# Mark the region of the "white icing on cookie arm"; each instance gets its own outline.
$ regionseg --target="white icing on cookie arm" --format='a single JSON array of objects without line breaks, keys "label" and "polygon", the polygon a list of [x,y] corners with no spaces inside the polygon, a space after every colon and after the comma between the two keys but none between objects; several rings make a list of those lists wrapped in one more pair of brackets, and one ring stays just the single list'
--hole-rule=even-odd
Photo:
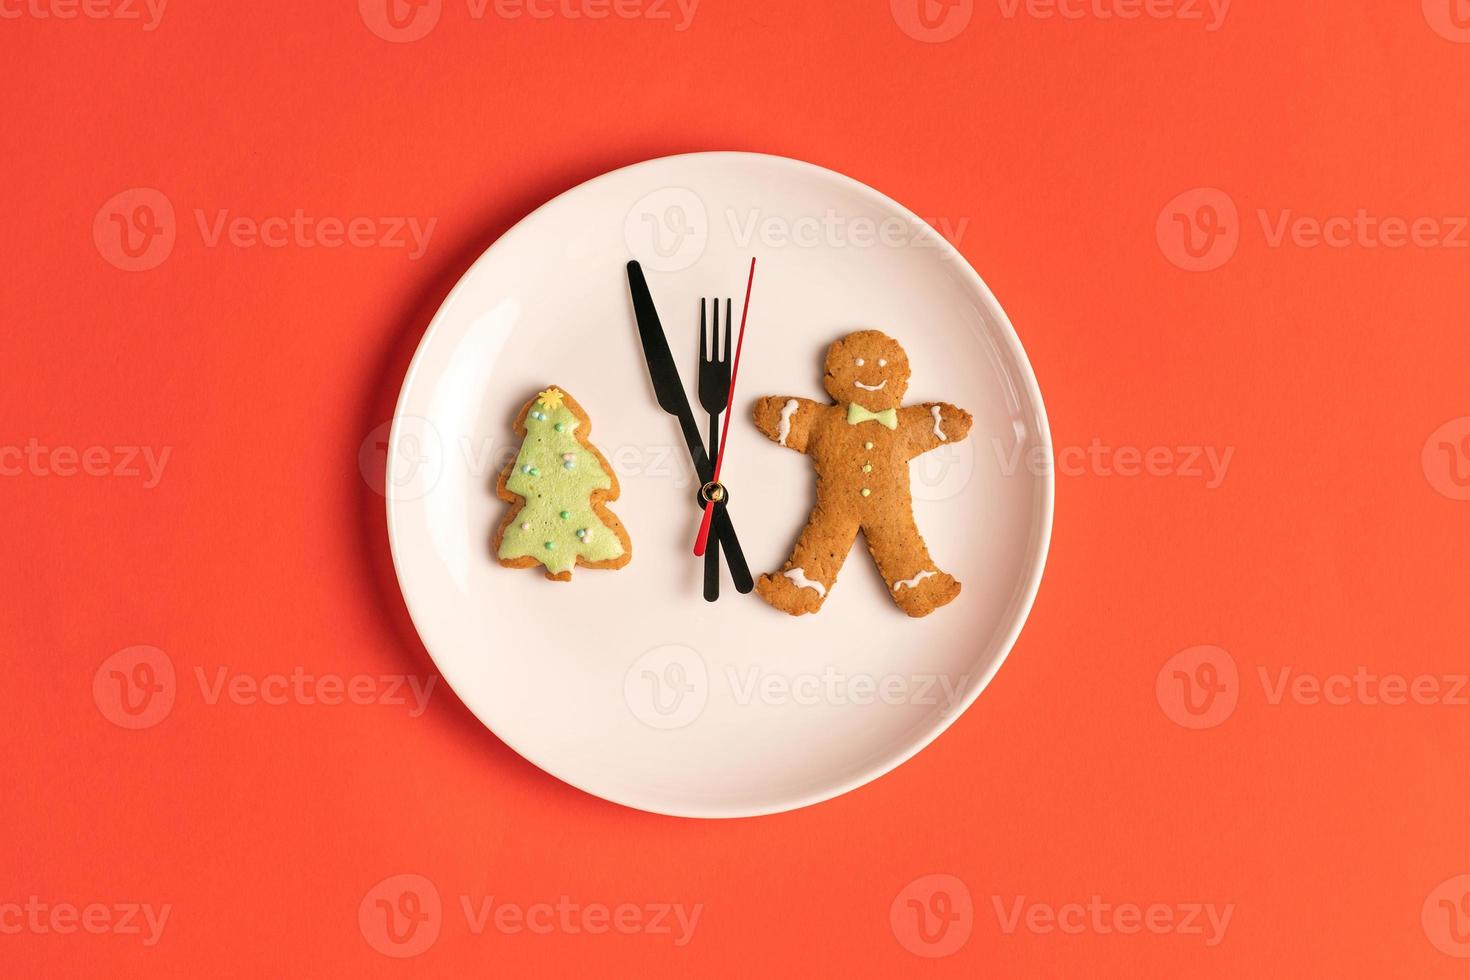
[{"label": "white icing on cookie arm", "polygon": [[903,408],[900,413],[900,423],[914,455],[926,452],[944,444],[963,441],[970,430],[972,419],[969,413],[955,406],[945,403],[928,403]]},{"label": "white icing on cookie arm", "polygon": [[806,450],[808,437],[815,412],[820,406],[807,399],[782,396],[773,396],[757,400],[754,411],[754,420],[758,428],[770,439],[780,445],[802,452]]},{"label": "white icing on cookie arm", "polygon": [[781,411],[777,431],[777,441],[780,445],[785,446],[790,433],[791,417],[799,406],[797,399],[793,398],[787,400]]},{"label": "white icing on cookie arm", "polygon": [[920,584],[923,580],[935,576],[936,572],[929,570],[924,570],[919,572],[913,577],[909,579],[896,582],[893,586],[892,590],[896,593],[903,588],[913,588]]},{"label": "white icing on cookie arm", "polygon": [[819,597],[825,598],[827,590],[826,586],[820,582],[808,578],[802,568],[798,567],[787,570],[783,574],[798,587],[811,589],[817,592]]}]

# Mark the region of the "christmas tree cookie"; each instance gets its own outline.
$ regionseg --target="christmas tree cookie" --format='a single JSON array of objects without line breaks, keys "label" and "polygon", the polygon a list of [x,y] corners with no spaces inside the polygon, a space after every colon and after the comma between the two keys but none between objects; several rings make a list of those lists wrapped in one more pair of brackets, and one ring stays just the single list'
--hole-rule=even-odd
[{"label": "christmas tree cookie", "polygon": [[619,484],[604,456],[589,442],[590,420],[575,399],[557,387],[547,387],[521,408],[513,427],[522,440],[520,451],[498,477],[497,495],[513,505],[495,533],[492,547],[501,565],[513,568],[543,567],[547,578],[558,581],[571,581],[573,566],[618,569],[631,560],[631,542],[620,520],[604,507],[604,501],[618,499]]}]

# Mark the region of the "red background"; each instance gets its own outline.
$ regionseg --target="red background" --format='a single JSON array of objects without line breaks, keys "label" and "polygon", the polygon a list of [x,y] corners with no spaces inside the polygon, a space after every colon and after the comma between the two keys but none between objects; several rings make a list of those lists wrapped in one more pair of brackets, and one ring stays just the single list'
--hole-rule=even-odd
[{"label": "red background", "polygon": [[[1470,249],[1272,243],[1259,215],[1450,217],[1470,213],[1465,174],[1470,47],[1443,35],[1415,0],[1234,3],[1218,31],[1180,18],[1046,18],[986,0],[948,43],[910,37],[884,0],[832,4],[703,0],[687,30],[654,18],[475,18],[456,0],[421,41],[394,44],[373,34],[352,1],[226,5],[173,0],[159,22],[45,18],[8,0],[0,24],[5,209],[0,446],[168,448],[163,478],[72,475],[31,463],[0,477],[3,825],[0,902],[171,904],[162,939],[24,929],[0,933],[6,975],[494,975],[1416,976],[1464,975],[1420,918],[1437,885],[1470,870],[1463,756],[1470,706],[1272,701],[1259,673],[1450,675],[1466,670],[1465,503],[1448,463],[1468,469]],[[1218,489],[1182,475],[1122,477],[1093,464],[1059,474],[1053,550],[1034,612],[1011,658],[975,707],[917,759],[861,791],[800,812],[728,823],[678,820],[622,809],[562,785],[512,754],[443,689],[420,718],[392,706],[208,703],[194,673],[434,674],[395,591],[368,438],[389,416],[408,358],[437,304],[475,256],[543,200],[603,171],[657,155],[714,147],[784,153],[851,173],[924,214],[969,222],[957,243],[1008,309],[1040,378],[1058,449],[1090,445],[1234,449]],[[458,896],[518,902],[703,903],[693,942],[676,950],[669,936],[469,932]],[[438,218],[426,255],[393,248],[207,245],[193,214],[288,215]],[[1004,931],[994,904],[1088,902],[1234,905],[1222,943],[1196,936]],[[358,925],[358,907],[377,882],[402,872],[427,876],[445,901],[441,936],[413,961],[380,956]],[[890,904],[913,879],[954,874],[973,896],[973,934],[946,959],[917,958],[889,925]],[[1172,655],[1203,643],[1223,647],[1239,668],[1236,710],[1217,727],[1187,731],[1156,696],[1155,679]],[[1169,200],[1200,187],[1221,189],[1238,208],[1238,251],[1213,272],[1183,271],[1155,229]],[[114,651],[155,645],[177,669],[176,704],[158,724],[134,732],[115,725],[92,679]],[[127,273],[94,220],[112,196],[137,186],[158,190],[176,209],[175,248],[155,269]]]}]

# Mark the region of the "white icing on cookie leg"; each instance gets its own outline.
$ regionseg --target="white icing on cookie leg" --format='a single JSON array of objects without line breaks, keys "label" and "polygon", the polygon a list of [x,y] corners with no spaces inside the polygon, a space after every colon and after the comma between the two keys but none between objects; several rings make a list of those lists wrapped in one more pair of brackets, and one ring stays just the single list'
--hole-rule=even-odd
[{"label": "white icing on cookie leg", "polygon": [[820,597],[825,597],[827,589],[822,583],[808,579],[802,568],[798,567],[785,571],[784,576],[793,581],[797,587],[814,589]]},{"label": "white icing on cookie leg", "polygon": [[933,432],[936,437],[941,441],[947,441],[947,437],[941,427],[941,408],[936,405],[931,407],[931,412],[934,421]]},{"label": "white icing on cookie leg", "polygon": [[794,398],[788,400],[781,410],[777,434],[779,444],[785,446],[790,432],[791,418],[798,408],[798,401]]},{"label": "white icing on cookie leg", "polygon": [[911,579],[899,581],[893,587],[893,591],[896,592],[905,587],[914,588],[925,579],[936,575],[935,571],[925,570],[918,573]]}]

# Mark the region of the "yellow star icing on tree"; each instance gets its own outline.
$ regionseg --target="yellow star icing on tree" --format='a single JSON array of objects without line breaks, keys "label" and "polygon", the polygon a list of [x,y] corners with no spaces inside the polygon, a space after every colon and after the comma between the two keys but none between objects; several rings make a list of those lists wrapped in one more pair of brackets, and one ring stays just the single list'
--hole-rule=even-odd
[{"label": "yellow star icing on tree", "polygon": [[546,408],[550,410],[555,410],[562,407],[564,394],[557,387],[551,387],[542,391],[538,395],[538,401]]}]

